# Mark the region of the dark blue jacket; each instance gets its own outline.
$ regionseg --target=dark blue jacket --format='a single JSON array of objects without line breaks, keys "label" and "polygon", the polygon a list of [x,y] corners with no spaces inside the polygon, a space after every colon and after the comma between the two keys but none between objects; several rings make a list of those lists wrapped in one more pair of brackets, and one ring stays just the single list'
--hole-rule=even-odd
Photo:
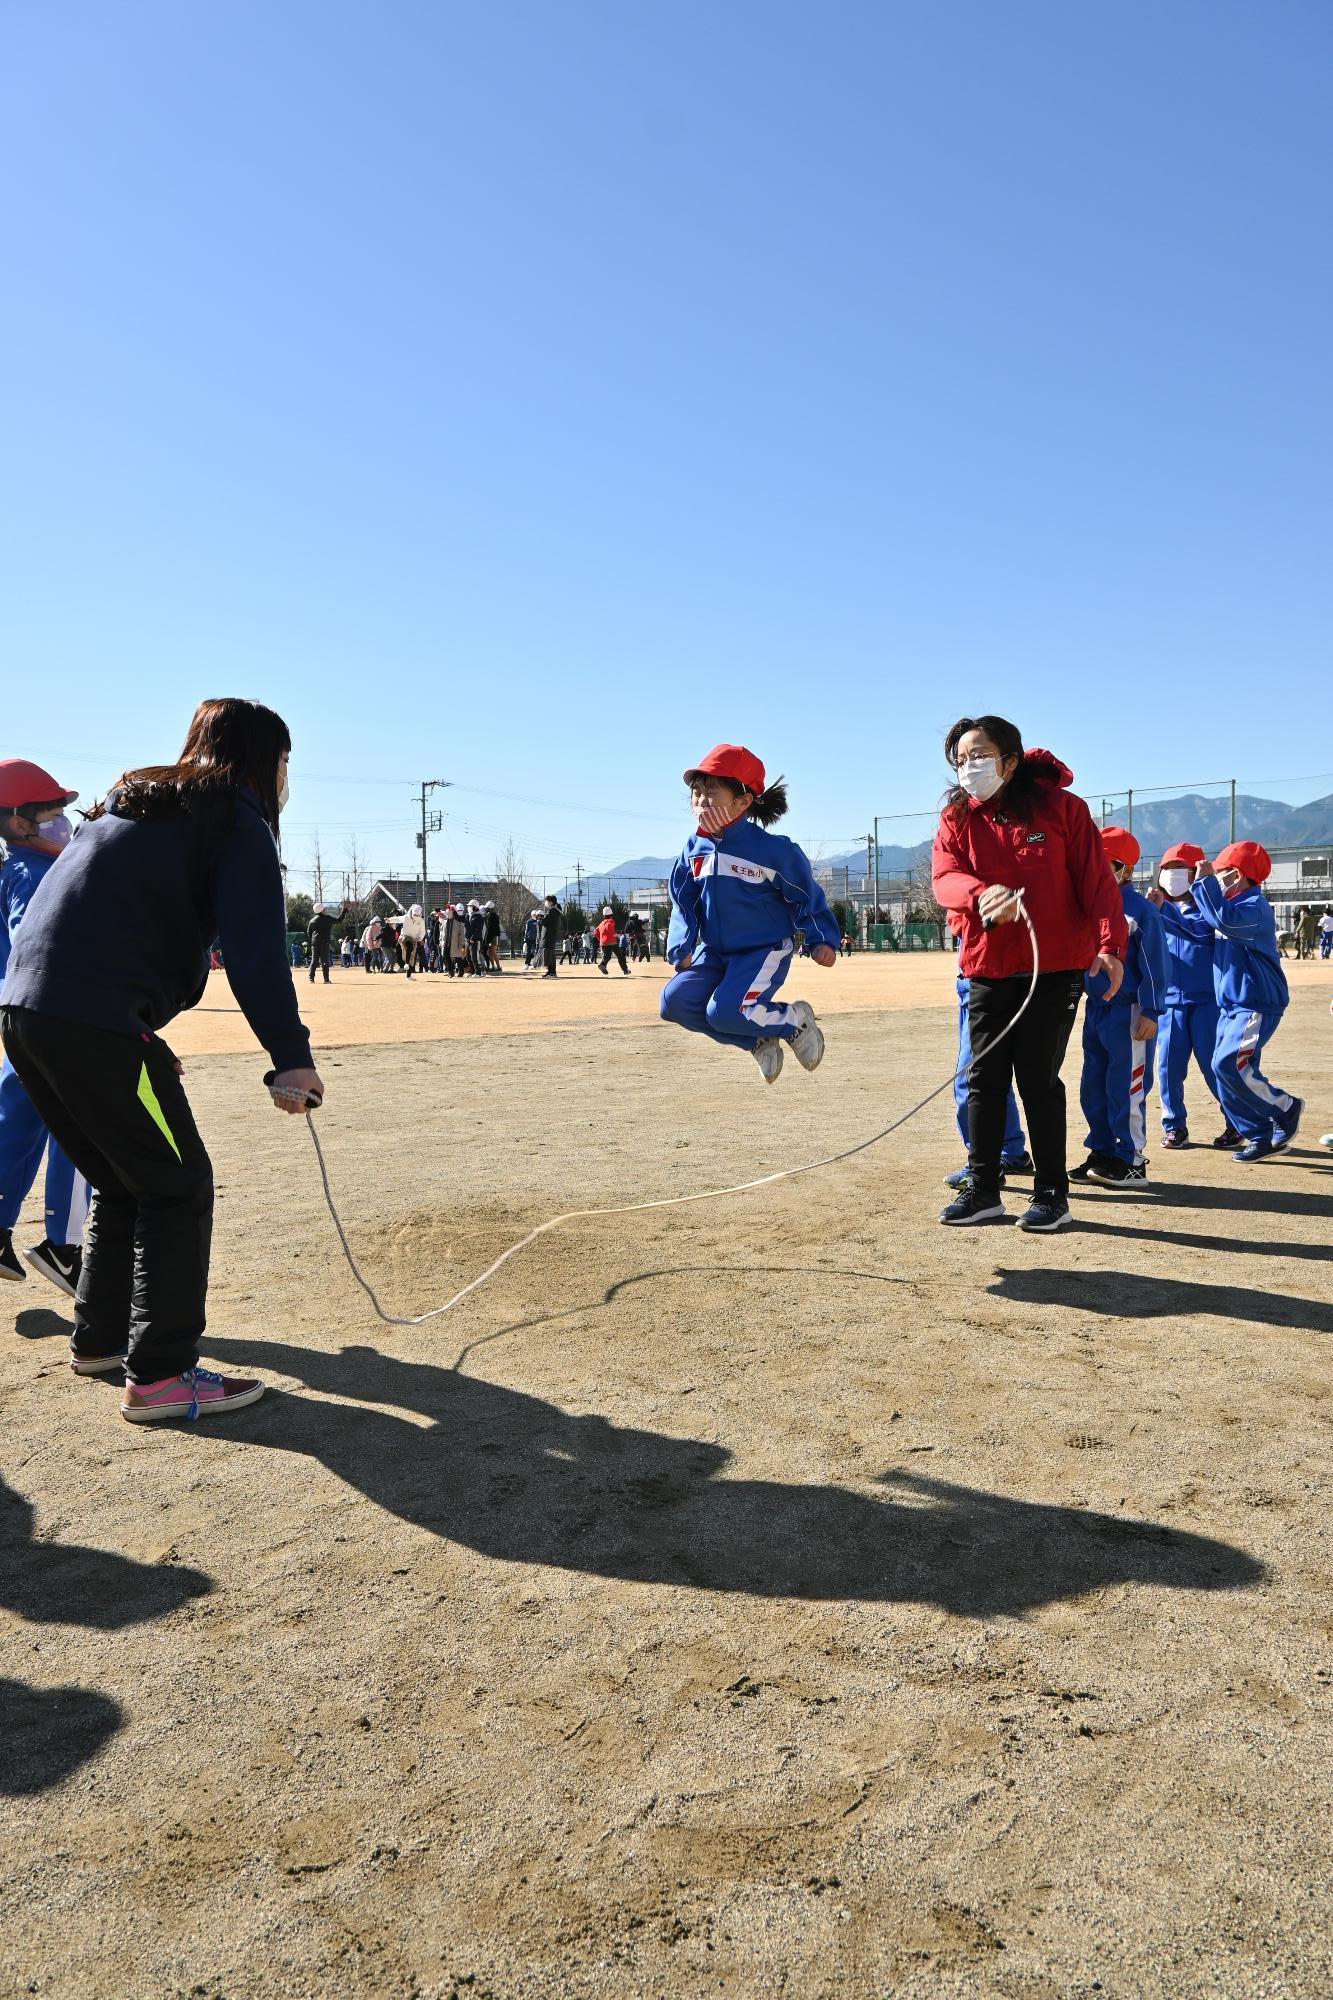
[{"label": "dark blue jacket", "polygon": [[1278,952],[1274,913],[1261,889],[1254,885],[1229,899],[1215,876],[1202,878],[1193,885],[1194,900],[1216,932],[1214,967],[1216,997],[1220,1008],[1279,1014],[1285,1009],[1290,995]]},{"label": "dark blue jacket", "polygon": [[300,1019],[286,951],[285,901],[276,843],[254,796],[243,794],[200,801],[192,810],[145,818],[121,816],[112,793],[103,816],[83,826],[33,894],[13,943],[0,1003],[115,1032],[142,1036],[156,1032],[200,1000],[207,980],[209,946],[220,941],[232,991],[255,1035],[279,1070],[311,1067],[310,1038]]},{"label": "dark blue jacket", "polygon": [[1161,905],[1160,912],[1169,961],[1166,1004],[1171,1007],[1202,1003],[1216,1004],[1214,984],[1214,925],[1199,910],[1192,900],[1181,903],[1168,900]]}]

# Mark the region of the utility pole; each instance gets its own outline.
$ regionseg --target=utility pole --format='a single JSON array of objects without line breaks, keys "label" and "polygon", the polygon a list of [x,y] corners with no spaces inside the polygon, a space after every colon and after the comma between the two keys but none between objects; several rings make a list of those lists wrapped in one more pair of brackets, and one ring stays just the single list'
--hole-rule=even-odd
[{"label": "utility pole", "polygon": [[877,925],[880,895],[878,821],[878,815],[873,820],[873,861],[874,883],[874,920]]},{"label": "utility pole", "polygon": [[576,899],[579,907],[583,908],[583,897],[581,877],[581,862],[576,860],[576,880],[577,894]]},{"label": "utility pole", "polygon": [[1127,794],[1127,831],[1132,833],[1133,827],[1133,790],[1131,787]]},{"label": "utility pole", "polygon": [[421,828],[417,841],[421,857],[420,880],[420,899],[424,910],[427,898],[428,873],[427,860],[427,842],[428,832],[441,830],[443,817],[442,813],[427,814],[427,801],[429,792],[435,789],[449,788],[453,781],[437,780],[422,781],[419,799],[421,810]]},{"label": "utility pole", "polygon": [[1236,789],[1237,781],[1233,778],[1230,782],[1230,823],[1229,840],[1234,843],[1236,836]]}]

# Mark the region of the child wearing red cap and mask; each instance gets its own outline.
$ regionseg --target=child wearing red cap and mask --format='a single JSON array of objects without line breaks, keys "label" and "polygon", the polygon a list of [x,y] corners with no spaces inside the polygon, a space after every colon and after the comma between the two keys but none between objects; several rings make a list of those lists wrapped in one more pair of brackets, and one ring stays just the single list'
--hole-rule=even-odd
[{"label": "child wearing red cap and mask", "polygon": [[[1202,849],[1186,841],[1167,847],[1160,860],[1156,887],[1147,893],[1161,915],[1168,957],[1168,981],[1157,1041],[1157,1075],[1162,1104],[1163,1147],[1171,1151],[1189,1144],[1184,1086],[1192,1054],[1211,1095],[1219,1099],[1212,1066],[1219,1017],[1214,983],[1215,927],[1196,905],[1193,893],[1193,867],[1205,858]],[[1212,1144],[1217,1148],[1235,1148],[1241,1135],[1228,1123]]]},{"label": "child wearing red cap and mask", "polygon": [[[12,1233],[46,1152],[45,1209],[46,1236],[41,1243],[23,1253],[31,1266],[71,1297],[77,1292],[82,1262],[81,1241],[88,1205],[88,1185],[62,1148],[53,1140],[7,1057],[0,1067],[0,1279],[20,1281],[26,1276],[13,1247]],[[19,758],[0,759],[0,836],[8,848],[0,870],[0,984],[4,977],[13,941],[32,898],[71,838],[65,810],[79,795],[60,786],[44,768]]]},{"label": "child wearing red cap and mask", "polygon": [[1280,964],[1273,911],[1260,887],[1271,871],[1271,857],[1259,843],[1239,840],[1221,849],[1213,864],[1201,859],[1194,869],[1194,900],[1215,931],[1215,988],[1220,1013],[1212,1066],[1223,1110],[1242,1140],[1232,1159],[1249,1164],[1285,1149],[1297,1132],[1304,1101],[1272,1085],[1259,1070],[1260,1055],[1280,1022],[1288,1001],[1287,983]]},{"label": "child wearing red cap and mask", "polygon": [[794,842],[765,830],[787,811],[786,788],[781,778],[768,785],[761,760],[741,745],[719,744],[685,774],[697,827],[674,866],[671,879],[672,911],[665,954],[677,972],[661,993],[661,1018],[718,1041],[749,1049],[769,1084],[778,1076],[787,1044],[803,1067],[813,1071],[824,1055],[824,1039],[808,1002],[779,1003],[774,997],[787,976],[800,932],[803,952],[824,968],[835,964],[840,931],[805,854]]}]

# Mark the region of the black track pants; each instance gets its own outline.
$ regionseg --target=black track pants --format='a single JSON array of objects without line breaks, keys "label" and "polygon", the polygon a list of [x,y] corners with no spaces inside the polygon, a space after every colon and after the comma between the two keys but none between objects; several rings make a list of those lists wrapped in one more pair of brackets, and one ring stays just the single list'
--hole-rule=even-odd
[{"label": "black track pants", "polygon": [[213,1205],[213,1173],[168,1047],[160,1039],[105,1032],[23,1009],[3,1009],[0,1022],[7,1054],[42,1118],[93,1189],[75,1317],[75,1344],[83,1354],[113,1353],[129,1343],[127,1377],[146,1383],[174,1375],[196,1364],[204,1323]]},{"label": "black track pants", "polygon": [[1083,987],[1081,971],[1040,973],[1030,1005],[1015,1029],[989,1053],[992,1044],[1019,1011],[1031,983],[1030,974],[1001,979],[971,978],[969,996],[969,1031],[974,1055],[968,1092],[969,1164],[981,1187],[997,1187],[1005,1128],[1006,1104],[1011,1082],[1016,1086],[1026,1117],[1036,1188],[1064,1198],[1068,1192],[1064,1087],[1059,1076]]}]

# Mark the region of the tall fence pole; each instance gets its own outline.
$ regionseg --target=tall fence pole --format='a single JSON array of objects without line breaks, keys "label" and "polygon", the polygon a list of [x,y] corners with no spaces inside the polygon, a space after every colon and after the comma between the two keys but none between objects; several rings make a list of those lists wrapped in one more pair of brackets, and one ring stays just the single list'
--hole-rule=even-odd
[{"label": "tall fence pole", "polygon": [[1127,793],[1127,830],[1132,833],[1133,827],[1133,790],[1131,787]]},{"label": "tall fence pole", "polygon": [[1237,781],[1233,778],[1230,782],[1230,802],[1229,841],[1234,842],[1236,838],[1236,791]]},{"label": "tall fence pole", "polygon": [[874,904],[873,923],[877,925],[879,921],[878,917],[880,886],[879,861],[878,816],[873,820],[873,836]]}]

